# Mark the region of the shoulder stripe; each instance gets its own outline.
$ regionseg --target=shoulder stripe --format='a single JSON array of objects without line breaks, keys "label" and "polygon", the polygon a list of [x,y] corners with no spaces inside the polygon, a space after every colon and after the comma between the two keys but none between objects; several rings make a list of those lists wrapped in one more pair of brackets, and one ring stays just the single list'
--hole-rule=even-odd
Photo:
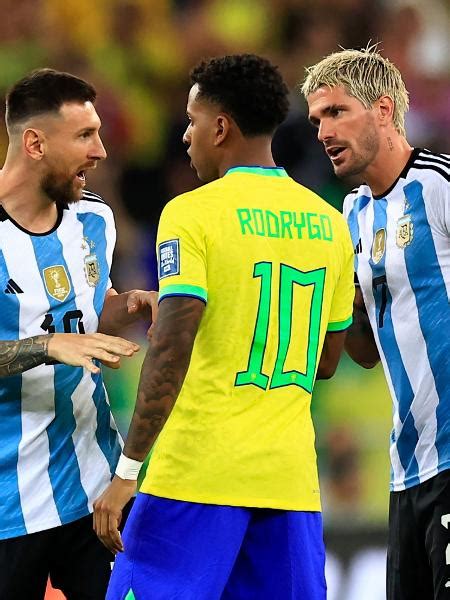
[{"label": "shoulder stripe", "polygon": [[412,167],[412,169],[429,170],[436,172],[442,176],[447,182],[450,182],[450,173],[445,171],[444,167],[433,164],[423,164],[415,163]]},{"label": "shoulder stripe", "polygon": [[88,190],[83,190],[82,200],[105,203],[105,202],[100,195],[94,193]]},{"label": "shoulder stripe", "polygon": [[436,153],[426,149],[422,149],[420,153],[425,155],[428,157],[432,157],[444,160],[448,163],[450,163],[450,154],[438,153]]},{"label": "shoulder stripe", "polygon": [[450,170],[450,160],[446,160],[441,158],[437,158],[433,156],[423,156],[419,155],[416,160],[415,162],[420,161],[421,163],[430,164],[434,164],[443,166],[445,168]]}]

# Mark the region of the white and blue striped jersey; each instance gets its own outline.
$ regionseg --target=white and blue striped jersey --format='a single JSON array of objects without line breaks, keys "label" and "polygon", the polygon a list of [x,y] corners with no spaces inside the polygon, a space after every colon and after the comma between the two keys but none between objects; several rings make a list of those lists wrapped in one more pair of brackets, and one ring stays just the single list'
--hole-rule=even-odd
[{"label": "white and blue striped jersey", "polygon": [[398,491],[418,484],[450,467],[450,186],[450,155],[434,154],[427,150],[415,149],[399,178],[383,196],[373,196],[368,186],[363,185],[345,198],[344,213],[348,221],[355,250],[355,268],[393,401],[393,427],[390,446],[391,468],[391,490]]},{"label": "white and blue striped jersey", "polygon": [[[92,512],[92,504],[111,479],[121,450],[121,441],[112,417],[101,375],[94,375],[82,368],[58,364],[46,364],[34,368],[22,374],[0,379],[0,540],[47,529],[76,520]],[[60,210],[58,220],[53,230],[43,234],[31,234],[22,228],[0,207],[0,340],[12,340],[53,332],[96,333],[106,291],[111,286],[109,276],[116,234],[112,212],[99,196],[86,191],[80,201]]]}]

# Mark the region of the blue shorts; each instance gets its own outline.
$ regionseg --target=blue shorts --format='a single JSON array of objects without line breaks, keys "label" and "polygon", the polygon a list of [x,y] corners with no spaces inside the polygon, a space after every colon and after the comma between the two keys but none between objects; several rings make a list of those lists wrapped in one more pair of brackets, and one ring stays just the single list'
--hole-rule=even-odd
[{"label": "blue shorts", "polygon": [[324,570],[325,557],[321,513],[210,505],[172,500],[141,493],[137,497],[123,533],[125,551],[117,556],[105,600],[326,600],[326,589]]}]

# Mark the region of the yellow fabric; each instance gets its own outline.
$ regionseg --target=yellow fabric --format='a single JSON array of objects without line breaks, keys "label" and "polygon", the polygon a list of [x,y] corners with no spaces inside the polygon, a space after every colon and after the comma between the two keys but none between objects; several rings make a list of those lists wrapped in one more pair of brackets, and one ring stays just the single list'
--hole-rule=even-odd
[{"label": "yellow fabric", "polygon": [[170,268],[179,274],[165,276],[160,281],[160,301],[174,294],[190,295],[207,300],[185,381],[172,413],[159,437],[141,491],[179,500],[217,504],[313,511],[320,510],[320,502],[313,429],[310,413],[310,393],[326,331],[344,329],[350,324],[353,298],[353,251],[346,223],[335,209],[287,176],[283,169],[239,168],[228,171],[223,178],[174,199],[165,208],[161,218],[157,243],[179,251]]}]

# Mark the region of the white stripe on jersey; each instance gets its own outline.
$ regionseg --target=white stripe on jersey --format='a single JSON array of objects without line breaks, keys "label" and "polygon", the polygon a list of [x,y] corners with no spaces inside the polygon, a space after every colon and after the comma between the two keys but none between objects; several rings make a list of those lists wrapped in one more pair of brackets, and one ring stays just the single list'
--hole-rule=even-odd
[{"label": "white stripe on jersey", "polygon": [[[53,498],[53,492],[48,470],[49,462],[49,442],[46,430],[55,417],[54,408],[54,389],[49,378],[49,370],[54,371],[53,367],[42,365],[23,374],[22,381],[22,437],[19,447],[19,456],[17,468],[22,511],[28,533],[51,527],[62,524]],[[36,390],[39,390],[39,395],[41,399],[37,405]],[[43,388],[43,381],[46,388]]]},{"label": "white stripe on jersey", "polygon": [[71,397],[73,402],[76,428],[72,436],[79,465],[81,481],[88,497],[88,505],[91,512],[93,502],[100,494],[104,490],[105,484],[110,478],[110,466],[105,456],[98,445],[96,438],[97,419],[97,412],[91,398],[95,387],[89,372],[84,371],[83,380],[77,387]]}]

